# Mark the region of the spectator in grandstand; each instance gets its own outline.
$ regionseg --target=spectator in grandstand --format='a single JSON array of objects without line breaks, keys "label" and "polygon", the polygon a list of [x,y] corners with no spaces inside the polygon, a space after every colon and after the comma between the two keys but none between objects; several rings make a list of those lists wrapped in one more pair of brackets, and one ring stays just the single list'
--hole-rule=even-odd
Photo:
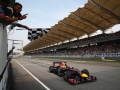
[{"label": "spectator in grandstand", "polygon": [[[4,18],[4,20],[10,22],[17,21],[19,19],[17,18],[11,18],[9,17],[11,12],[10,11],[7,7],[10,2],[10,0],[0,0],[0,6],[1,4],[0,11],[1,18]],[[7,14],[7,15],[6,16],[6,14]],[[8,16],[8,14],[9,14],[9,15]]]},{"label": "spectator in grandstand", "polygon": [[[23,15],[22,16],[20,12],[22,11],[22,7],[23,7],[21,4],[16,2],[12,7],[13,8],[8,7],[7,9],[6,7],[5,14],[5,15],[9,17],[9,18],[13,18],[13,17],[18,19],[15,21],[26,19],[27,15],[28,14]],[[26,28],[25,29],[29,30],[29,27],[25,25],[20,24],[16,22],[14,22],[11,24],[13,28],[15,26]]]},{"label": "spectator in grandstand", "polygon": [[12,27],[10,28],[13,28],[15,26],[22,27],[28,30],[29,30],[29,27],[18,23],[14,22],[15,21],[26,19],[27,15],[28,14],[23,15],[22,16],[20,12],[22,11],[22,5],[20,3],[16,3],[11,7],[13,8],[7,7],[9,2],[11,1],[9,0],[0,0],[0,6],[1,4],[0,13],[0,18],[4,19],[6,22],[11,23]]},{"label": "spectator in grandstand", "polygon": [[9,2],[11,1],[9,0],[0,0],[0,18],[5,18],[4,12],[4,8],[6,8],[7,7]]},{"label": "spectator in grandstand", "polygon": [[11,61],[12,57],[11,53],[12,55],[14,48],[15,50],[15,46],[13,46],[11,50],[7,53],[7,60],[10,61]]}]

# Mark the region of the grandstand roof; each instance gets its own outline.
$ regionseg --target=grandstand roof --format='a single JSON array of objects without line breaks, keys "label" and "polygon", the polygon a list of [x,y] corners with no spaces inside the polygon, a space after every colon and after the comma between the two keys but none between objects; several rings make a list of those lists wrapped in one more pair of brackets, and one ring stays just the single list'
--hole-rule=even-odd
[{"label": "grandstand roof", "polygon": [[72,12],[71,13],[69,16],[58,22],[58,24],[55,24],[47,34],[26,45],[23,49],[25,51],[30,51],[54,44],[68,40],[70,40],[74,38],[77,38],[86,34],[86,35],[90,35],[92,33],[97,32],[95,31],[100,30],[104,32],[107,29],[115,25],[116,24],[120,24],[120,0],[89,0],[85,5],[83,8],[78,8],[76,11]]}]

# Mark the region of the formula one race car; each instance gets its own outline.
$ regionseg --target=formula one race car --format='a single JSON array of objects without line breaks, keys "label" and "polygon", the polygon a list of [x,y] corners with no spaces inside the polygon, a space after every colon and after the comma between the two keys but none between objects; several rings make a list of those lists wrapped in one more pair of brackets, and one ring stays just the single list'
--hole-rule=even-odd
[{"label": "formula one race car", "polygon": [[49,71],[50,73],[54,73],[58,75],[59,76],[64,76],[66,71],[69,69],[69,68],[66,63],[67,62],[58,61],[57,62],[53,62],[53,65],[49,67]]},{"label": "formula one race car", "polygon": [[77,84],[81,83],[92,82],[97,80],[97,77],[93,76],[90,75],[88,70],[86,69],[82,69],[84,70],[80,71],[77,69],[72,68],[67,71],[66,72],[63,78],[64,80],[69,82],[71,84]]}]

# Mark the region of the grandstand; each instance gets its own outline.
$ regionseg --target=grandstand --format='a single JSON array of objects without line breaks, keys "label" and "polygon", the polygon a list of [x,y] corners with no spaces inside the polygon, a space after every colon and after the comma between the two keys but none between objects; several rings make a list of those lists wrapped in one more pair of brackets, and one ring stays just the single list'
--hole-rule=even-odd
[{"label": "grandstand", "polygon": [[[33,41],[26,45],[23,49],[25,52],[24,56],[25,55],[38,55],[42,57],[65,57],[63,56],[71,57],[69,56],[76,57],[88,58],[93,57],[120,57],[120,31],[118,31],[114,33],[108,33],[110,34],[105,33],[108,28],[112,27],[117,24],[120,24],[120,11],[119,13],[120,7],[120,0],[95,0],[88,0],[88,3],[85,4],[83,8],[78,8],[75,12],[71,12],[71,14],[67,17],[60,21],[52,27],[51,28],[49,32],[45,35]],[[92,36],[92,32],[93,33],[99,30],[103,31],[102,32],[102,34],[97,34],[99,35]],[[87,37],[80,39],[81,36],[85,36],[83,35],[87,35]],[[71,39],[75,39],[74,41]]]}]

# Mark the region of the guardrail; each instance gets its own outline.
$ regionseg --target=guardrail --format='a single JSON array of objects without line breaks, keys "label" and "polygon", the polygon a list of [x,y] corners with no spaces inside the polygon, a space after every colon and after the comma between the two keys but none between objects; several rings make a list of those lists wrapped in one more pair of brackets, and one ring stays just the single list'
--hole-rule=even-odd
[{"label": "guardrail", "polygon": [[6,26],[1,23],[0,24],[0,90],[6,90],[7,81],[8,77],[8,69],[7,66],[8,68],[7,55],[7,33]]}]

